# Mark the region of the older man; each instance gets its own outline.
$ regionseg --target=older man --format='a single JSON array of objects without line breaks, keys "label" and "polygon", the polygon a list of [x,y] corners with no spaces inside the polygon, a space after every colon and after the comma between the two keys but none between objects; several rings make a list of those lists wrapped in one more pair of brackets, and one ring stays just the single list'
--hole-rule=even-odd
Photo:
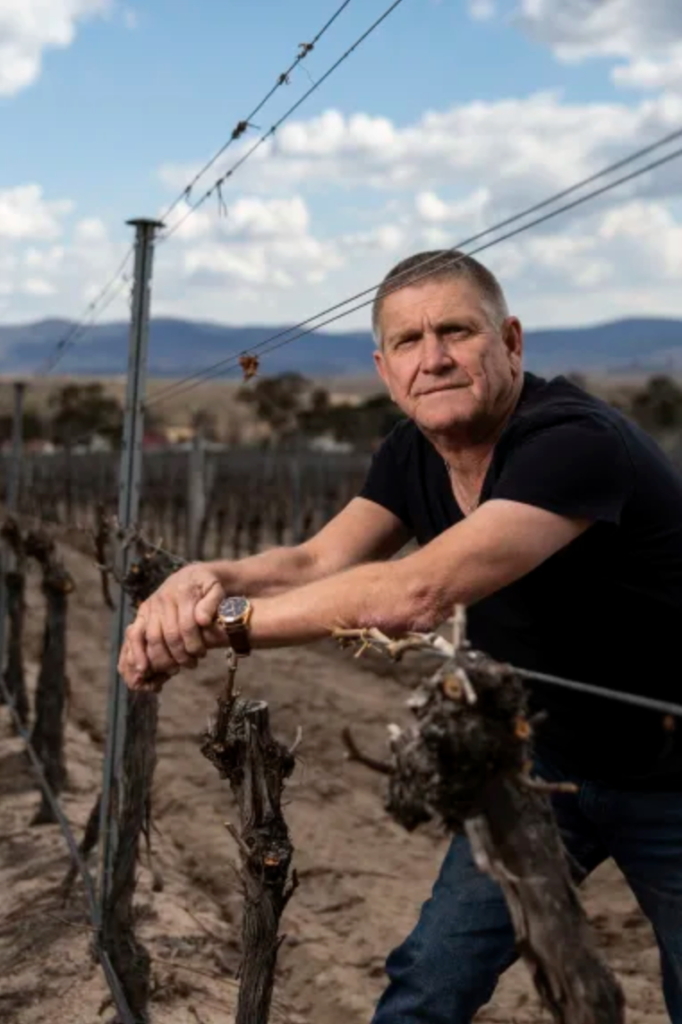
[{"label": "older man", "polygon": [[[474,645],[503,661],[621,689],[682,699],[677,632],[682,624],[682,484],[654,443],[618,413],[561,378],[545,381],[522,371],[523,332],[493,275],[474,259],[438,252],[420,254],[399,264],[384,280],[374,305],[375,364],[393,399],[406,415],[378,451],[361,494],[309,542],[236,561],[191,565],[173,577],[141,608],[121,653],[120,670],[131,688],[143,688],[151,671],[166,677],[195,664],[209,646],[227,642],[214,626],[219,604],[229,642],[242,655],[255,648],[306,643],[328,635],[335,626],[378,626],[389,634],[433,628],[449,616],[455,603],[470,605],[469,634]],[[664,730],[660,717],[599,698],[536,687],[532,702],[549,713],[535,744],[539,769],[546,778],[575,780],[578,793],[556,797],[555,809],[578,879],[614,856],[654,928],[661,952],[665,998],[673,1024],[682,1024],[682,745],[679,732]],[[497,885],[476,870],[464,837],[455,838],[415,930],[388,959],[389,983],[373,1024],[465,1024],[490,997],[500,973],[515,959],[513,931]],[[389,560],[411,536],[420,548],[402,559]]]}]

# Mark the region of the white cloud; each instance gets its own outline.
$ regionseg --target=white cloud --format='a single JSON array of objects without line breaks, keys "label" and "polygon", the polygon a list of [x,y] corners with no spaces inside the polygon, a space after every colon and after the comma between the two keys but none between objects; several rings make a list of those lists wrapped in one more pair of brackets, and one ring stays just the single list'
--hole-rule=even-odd
[{"label": "white cloud", "polygon": [[649,90],[669,90],[682,91],[682,42],[670,46],[667,53],[656,58],[650,57],[641,57],[633,58],[628,64],[619,66],[614,69],[612,76],[617,85]]},{"label": "white cloud", "polygon": [[[682,96],[659,96],[631,105],[616,102],[566,103],[553,93],[538,93],[525,98],[474,102],[424,114],[418,121],[400,128],[388,119],[359,114],[346,117],[334,109],[312,119],[283,126],[275,141],[261,147],[249,164],[249,188],[269,197],[302,189],[322,190],[364,188],[399,194],[417,190],[427,192],[446,183],[465,195],[485,181],[492,211],[526,205],[568,185],[679,126],[682,121]],[[181,188],[193,169],[166,165],[160,169],[161,180],[172,189]],[[665,180],[671,194],[681,189],[679,174]],[[230,207],[230,188],[224,188],[225,201]]]},{"label": "white cloud", "polygon": [[682,36],[682,4],[677,0],[564,0],[521,0],[519,22],[533,37],[551,47],[561,60],[576,61],[591,57],[625,58],[626,63],[615,67],[612,73],[613,80],[620,85],[644,88],[682,88],[682,76],[680,40]]},{"label": "white cloud", "polygon": [[[195,317],[235,323],[284,323],[296,321],[378,282],[394,262],[420,249],[451,246],[588,175],[680,125],[682,121],[682,97],[671,94],[641,98],[634,102],[567,103],[553,93],[472,103],[426,113],[406,126],[362,113],[346,117],[334,110],[290,125],[223,189],[227,213],[221,217],[215,198],[202,205],[156,253],[153,289],[153,314]],[[480,255],[502,279],[523,319],[531,325],[585,322],[636,313],[682,313],[682,291],[679,287],[682,246],[682,182],[679,163],[675,164]],[[115,243],[104,220],[75,211],[67,201],[47,199],[36,184],[0,193],[0,275],[3,319],[34,319],[46,315],[77,315],[110,277],[131,237]],[[161,175],[173,192],[184,187],[192,168],[165,167]],[[128,317],[127,287],[105,314],[106,318]],[[367,327],[367,312],[361,310],[338,327]],[[171,228],[189,209],[181,203],[170,219]],[[248,194],[238,191],[240,182],[249,186]]]},{"label": "white cloud", "polygon": [[70,212],[72,205],[69,201],[45,201],[41,187],[35,183],[0,191],[0,239],[52,239],[58,237],[62,230],[61,219]]},{"label": "white cloud", "polygon": [[486,21],[495,17],[497,9],[495,0],[469,0],[468,6],[471,17],[475,20],[480,21]]},{"label": "white cloud", "polygon": [[110,6],[111,0],[0,0],[0,95],[12,95],[33,83],[40,73],[44,49],[69,46],[74,39],[77,23],[86,17],[102,13]]},{"label": "white cloud", "polygon": [[43,298],[56,294],[56,289],[54,285],[46,279],[32,277],[26,279],[22,282],[21,289],[26,295]]},{"label": "white cloud", "polygon": [[83,219],[76,224],[74,230],[74,236],[76,241],[85,243],[92,242],[99,242],[105,240],[107,236],[107,229],[105,224],[100,218],[92,217]]},{"label": "white cloud", "polygon": [[427,222],[438,223],[453,223],[477,221],[482,224],[482,214],[488,210],[491,199],[490,190],[482,186],[461,200],[449,203],[445,202],[431,190],[418,193],[415,199],[415,204],[418,215]]}]

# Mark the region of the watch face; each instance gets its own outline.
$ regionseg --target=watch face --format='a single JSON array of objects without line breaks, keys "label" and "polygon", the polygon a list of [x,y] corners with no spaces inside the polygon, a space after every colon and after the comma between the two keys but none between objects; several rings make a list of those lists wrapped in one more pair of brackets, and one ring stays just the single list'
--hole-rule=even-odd
[{"label": "watch face", "polygon": [[238,596],[231,596],[222,600],[218,608],[218,617],[227,624],[237,622],[244,616],[248,609],[248,602],[246,598]]}]

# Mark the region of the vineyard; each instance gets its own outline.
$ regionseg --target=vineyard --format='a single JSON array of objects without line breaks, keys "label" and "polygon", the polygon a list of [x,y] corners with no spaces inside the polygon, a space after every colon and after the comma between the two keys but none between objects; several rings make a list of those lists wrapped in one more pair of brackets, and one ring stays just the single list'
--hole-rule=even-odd
[{"label": "vineyard", "polygon": [[[364,750],[384,751],[386,722],[406,717],[406,695],[425,670],[419,658],[395,666],[376,655],[360,662],[328,641],[308,649],[259,653],[240,669],[239,688],[249,701],[267,700],[275,738],[300,749],[283,805],[293,845],[297,887],[283,912],[275,987],[269,1017],[253,1016],[241,1020],[328,1024],[367,1021],[382,984],[385,953],[408,931],[437,871],[447,839],[435,824],[408,835],[384,809],[385,784],[361,764],[349,762],[341,733],[348,729]],[[150,788],[151,822],[140,831],[125,926],[137,950],[132,977],[125,957],[114,961],[125,988],[147,1006],[132,1019],[167,1024],[239,1022],[239,992],[244,980],[242,923],[244,880],[239,878],[240,836],[229,836],[239,818],[237,796],[201,752],[206,721],[225,689],[225,657],[216,653],[195,673],[168,686],[153,718],[157,762]],[[57,701],[56,716],[66,724],[52,778],[67,819],[83,849],[100,793],[111,628],[93,541],[103,511],[115,509],[117,464],[110,454],[60,455],[25,458],[18,507],[25,547],[7,529],[5,540],[18,551],[27,613],[19,627],[10,614],[8,681],[26,680],[23,716],[32,730],[63,679],[64,710]],[[93,933],[81,883],[72,869],[68,896],[64,886],[71,860],[58,824],[37,791],[37,777],[7,716],[0,748],[0,883],[5,894],[0,932],[1,1020],[21,1024],[95,1022],[111,988],[92,956]],[[140,524],[147,535],[183,555],[245,554],[272,543],[291,542],[316,529],[359,489],[367,464],[366,456],[197,450],[146,453]],[[612,866],[606,866],[588,883],[584,901],[601,949],[616,971],[634,1024],[664,1021],[653,935]],[[544,1016],[524,964],[515,966],[479,1020],[530,1023]],[[48,562],[30,532],[38,526],[47,540]],[[61,623],[65,647],[45,639]],[[43,771],[49,775],[49,761],[42,747]],[[49,535],[63,541],[53,551]],[[99,854],[89,852],[93,871]]]},{"label": "vineyard", "polygon": [[[139,524],[145,534],[182,555],[194,557],[236,557],[257,551],[270,544],[295,543],[316,531],[359,492],[369,463],[367,455],[247,449],[224,449],[198,445],[193,450],[152,450],[144,452]],[[18,512],[58,526],[94,530],[100,508],[115,514],[118,497],[119,454],[112,452],[73,454],[61,450],[53,454],[30,455],[24,458]]]}]

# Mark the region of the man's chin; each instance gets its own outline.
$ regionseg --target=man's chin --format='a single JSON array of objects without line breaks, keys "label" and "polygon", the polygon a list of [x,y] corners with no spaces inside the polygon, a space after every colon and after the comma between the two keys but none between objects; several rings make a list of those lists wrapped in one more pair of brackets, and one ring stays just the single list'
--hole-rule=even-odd
[{"label": "man's chin", "polygon": [[421,404],[415,411],[414,419],[418,426],[427,431],[437,433],[441,432],[445,433],[458,430],[470,423],[476,416],[476,409],[473,403],[464,401],[456,404],[460,407],[453,407],[454,403],[430,400]]}]

